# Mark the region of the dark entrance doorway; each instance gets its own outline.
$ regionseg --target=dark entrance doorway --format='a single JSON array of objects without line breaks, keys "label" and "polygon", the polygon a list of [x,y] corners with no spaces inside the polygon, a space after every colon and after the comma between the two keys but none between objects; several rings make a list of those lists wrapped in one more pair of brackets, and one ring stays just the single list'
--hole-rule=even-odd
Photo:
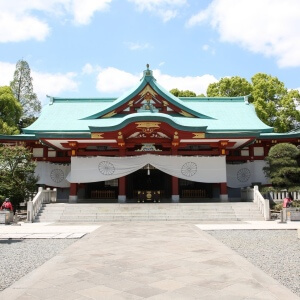
[{"label": "dark entrance doorway", "polygon": [[85,199],[98,199],[102,201],[106,200],[110,200],[117,199],[118,195],[118,178],[113,180],[99,182],[87,183],[85,187]]},{"label": "dark entrance doorway", "polygon": [[196,182],[180,179],[179,182],[179,186],[180,198],[188,200],[189,198],[193,203],[194,201],[192,200],[211,198],[213,197],[213,184],[209,183],[206,183]]},{"label": "dark entrance doorway", "polygon": [[171,198],[171,176],[157,169],[151,169],[150,172],[146,169],[141,169],[127,176],[127,199],[138,200],[138,191],[160,191],[161,199],[164,200]]}]

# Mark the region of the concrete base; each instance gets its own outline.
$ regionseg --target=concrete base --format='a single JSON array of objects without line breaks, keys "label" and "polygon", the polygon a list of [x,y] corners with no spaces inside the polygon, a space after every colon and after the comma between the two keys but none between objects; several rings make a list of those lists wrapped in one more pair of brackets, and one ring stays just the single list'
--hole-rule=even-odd
[{"label": "concrete base", "polygon": [[1,212],[0,210],[0,224],[10,224],[13,220],[13,212],[11,211],[6,210],[2,210]]},{"label": "concrete base", "polygon": [[172,197],[171,198],[173,203],[178,203],[180,198],[179,195],[172,195]]},{"label": "concrete base", "polygon": [[220,201],[223,202],[228,202],[228,194],[221,194],[220,197]]},{"label": "concrete base", "polygon": [[300,240],[300,228],[297,229],[298,233],[298,237]]},{"label": "concrete base", "polygon": [[69,203],[77,203],[78,197],[77,195],[75,196],[70,195],[69,198]]},{"label": "concrete base", "polygon": [[126,195],[118,195],[118,203],[125,203],[126,201]]}]

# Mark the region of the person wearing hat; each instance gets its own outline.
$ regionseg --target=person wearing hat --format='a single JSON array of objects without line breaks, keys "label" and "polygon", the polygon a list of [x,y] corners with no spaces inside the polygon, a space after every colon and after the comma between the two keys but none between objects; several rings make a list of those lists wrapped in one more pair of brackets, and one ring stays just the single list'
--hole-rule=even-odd
[{"label": "person wearing hat", "polygon": [[9,198],[6,198],[2,205],[0,209],[3,210],[8,210],[13,211],[13,207],[11,203]]}]

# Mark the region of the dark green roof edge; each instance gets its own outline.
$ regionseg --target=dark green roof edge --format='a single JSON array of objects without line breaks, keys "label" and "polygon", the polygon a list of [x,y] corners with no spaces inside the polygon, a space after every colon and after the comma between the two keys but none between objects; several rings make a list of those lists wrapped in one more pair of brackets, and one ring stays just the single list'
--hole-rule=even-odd
[{"label": "dark green roof edge", "polygon": [[162,116],[134,116],[124,120],[120,123],[114,126],[104,127],[93,126],[89,126],[91,132],[107,132],[115,130],[119,130],[123,128],[127,125],[133,122],[140,121],[157,121],[164,122],[179,130],[190,131],[198,131],[205,132],[207,128],[207,126],[197,127],[191,127],[183,126],[178,124],[172,120],[169,119]]},{"label": "dark green roof edge", "polygon": [[244,96],[240,96],[238,97],[178,97],[180,100],[185,101],[185,100],[190,101],[197,101],[201,100],[203,102],[207,101],[208,102],[246,102]]},{"label": "dark green roof edge", "polygon": [[116,97],[110,98],[66,98],[52,97],[53,101],[49,103],[58,102],[77,102],[111,102],[116,100],[117,99]]},{"label": "dark green roof edge", "polygon": [[277,138],[284,139],[295,138],[299,138],[300,140],[300,132],[296,132],[290,131],[292,132],[282,133],[261,133],[260,135],[260,139],[270,139]]},{"label": "dark green roof edge", "polygon": [[31,140],[38,140],[38,139],[35,134],[31,135],[23,134],[25,135],[0,135],[0,140],[14,140],[18,141]]},{"label": "dark green roof edge", "polygon": [[206,138],[222,138],[220,139],[232,138],[236,137],[237,138],[257,138],[261,135],[260,134],[259,132],[253,132],[249,131],[247,132],[227,132],[221,133],[223,132],[217,133],[212,133],[208,132],[205,134]]},{"label": "dark green roof edge", "polygon": [[37,133],[36,135],[38,139],[45,138],[61,138],[65,139],[72,138],[70,139],[79,138],[90,138],[91,135],[90,132],[82,133],[73,133],[49,132],[45,132],[41,133]]}]

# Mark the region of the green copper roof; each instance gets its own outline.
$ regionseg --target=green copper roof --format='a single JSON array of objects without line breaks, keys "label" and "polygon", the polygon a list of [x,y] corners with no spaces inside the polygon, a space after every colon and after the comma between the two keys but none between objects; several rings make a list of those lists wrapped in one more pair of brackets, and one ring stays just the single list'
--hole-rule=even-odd
[{"label": "green copper roof", "polygon": [[19,134],[17,135],[0,135],[0,140],[7,140],[16,141],[33,140],[37,140],[37,138],[35,134]]},{"label": "green copper roof", "polygon": [[278,139],[278,138],[282,139],[287,138],[285,139],[292,138],[300,138],[300,128],[297,128],[295,129],[285,133],[261,133],[260,136],[261,139]]},{"label": "green copper roof", "polygon": [[[224,98],[178,98],[171,94],[158,84],[152,74],[151,70],[147,69],[144,73],[143,77],[137,86],[117,99],[113,98],[78,99],[70,98],[50,98],[49,104],[44,107],[40,116],[33,124],[22,130],[27,134],[37,134],[41,136],[45,133],[52,135],[57,135],[61,136],[69,134],[81,136],[94,131],[99,131],[103,132],[113,130],[117,130],[122,128],[131,122],[142,121],[156,121],[165,122],[177,129],[189,131],[203,131],[210,134],[228,133],[239,136],[241,133],[254,136],[260,133],[267,133],[274,130],[259,120],[252,105],[245,101],[244,97]],[[178,114],[174,115],[158,112],[145,111],[105,118],[101,117],[127,102],[142,91],[148,83],[153,90],[172,104],[196,117],[186,117]]]}]

